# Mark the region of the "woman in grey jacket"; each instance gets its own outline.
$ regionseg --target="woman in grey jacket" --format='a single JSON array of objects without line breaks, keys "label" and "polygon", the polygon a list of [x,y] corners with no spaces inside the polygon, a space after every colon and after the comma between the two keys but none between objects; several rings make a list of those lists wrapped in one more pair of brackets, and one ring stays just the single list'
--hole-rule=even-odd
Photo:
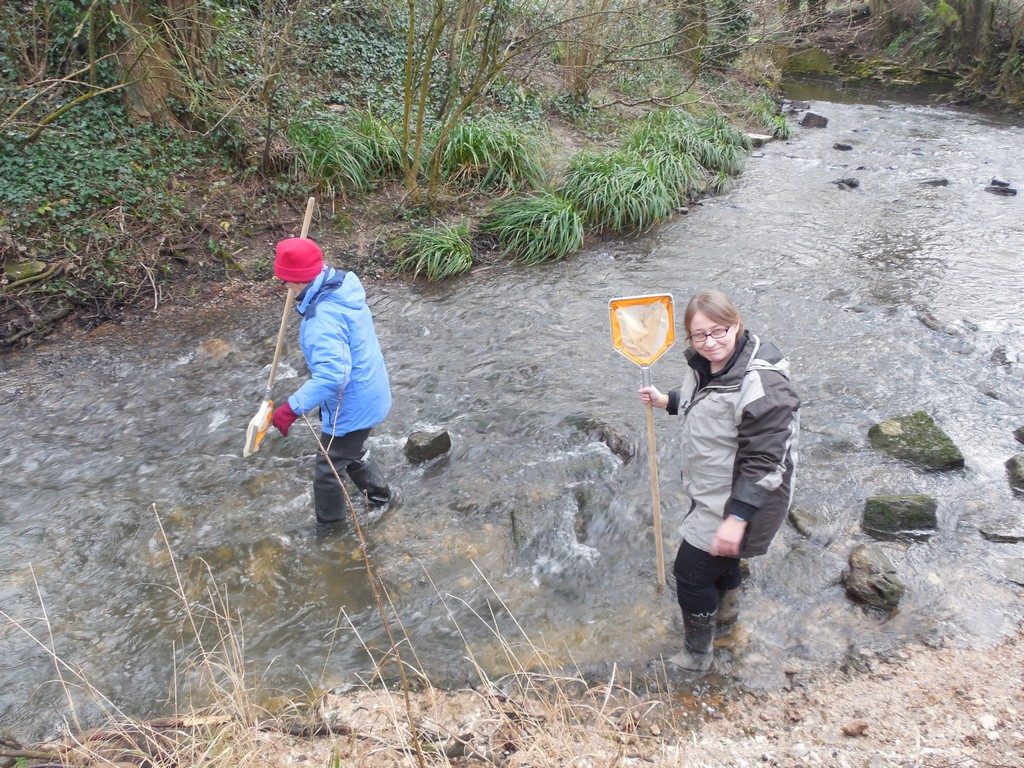
[{"label": "woman in grey jacket", "polygon": [[668,661],[688,671],[705,671],[710,667],[716,624],[729,624],[737,619],[740,579],[739,559],[764,554],[783,521],[791,502],[799,429],[799,398],[789,382],[788,362],[775,346],[746,331],[741,317],[732,301],[720,291],[702,290],[693,297],[685,309],[684,324],[689,347],[685,353],[689,365],[681,386],[664,394],[652,386],[640,389],[640,399],[681,417],[684,488],[690,503],[681,528],[683,538],[674,565],[678,601],[682,610],[685,635],[684,649]]}]

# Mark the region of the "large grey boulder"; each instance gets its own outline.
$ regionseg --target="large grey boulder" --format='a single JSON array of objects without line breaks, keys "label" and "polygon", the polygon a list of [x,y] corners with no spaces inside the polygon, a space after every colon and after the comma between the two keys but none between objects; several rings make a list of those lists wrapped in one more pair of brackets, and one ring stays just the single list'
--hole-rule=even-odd
[{"label": "large grey boulder", "polygon": [[919,493],[909,495],[892,495],[871,497],[866,500],[862,520],[862,529],[872,537],[884,539],[902,537],[921,539],[927,538],[937,529],[937,502],[931,497]]},{"label": "large grey boulder", "polygon": [[875,449],[929,470],[949,470],[964,467],[964,457],[948,435],[939,428],[928,414],[920,410],[910,414],[885,420],[871,427],[868,433],[869,442]]},{"label": "large grey boulder", "polygon": [[813,112],[806,112],[799,124],[804,127],[815,128],[825,128],[828,124],[828,118]]},{"label": "large grey boulder", "polygon": [[450,433],[443,428],[428,430],[419,430],[412,433],[408,436],[404,449],[405,454],[411,462],[420,463],[442,456],[450,451],[452,445]]},{"label": "large grey boulder", "polygon": [[842,581],[847,594],[852,598],[869,606],[885,610],[895,609],[906,590],[905,585],[897,573],[895,567],[890,559],[881,548],[873,544],[856,546],[850,553],[848,569],[843,574]]},{"label": "large grey boulder", "polygon": [[1015,492],[1024,494],[1024,454],[1017,454],[1012,457],[1006,462],[1006,466],[1010,485]]}]

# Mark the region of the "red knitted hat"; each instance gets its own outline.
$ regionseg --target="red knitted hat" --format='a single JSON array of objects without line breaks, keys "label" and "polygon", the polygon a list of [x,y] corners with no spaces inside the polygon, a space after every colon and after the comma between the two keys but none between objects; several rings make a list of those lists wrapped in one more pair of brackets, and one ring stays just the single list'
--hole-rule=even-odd
[{"label": "red knitted hat", "polygon": [[278,242],[275,255],[274,270],[275,275],[280,279],[287,282],[305,283],[314,280],[322,271],[324,264],[323,255],[320,247],[309,238],[293,237]]}]

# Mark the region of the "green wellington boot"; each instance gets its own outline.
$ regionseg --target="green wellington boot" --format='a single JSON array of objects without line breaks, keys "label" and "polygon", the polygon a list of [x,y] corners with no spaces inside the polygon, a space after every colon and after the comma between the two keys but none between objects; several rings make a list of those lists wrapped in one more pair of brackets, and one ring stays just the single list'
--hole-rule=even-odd
[{"label": "green wellington boot", "polygon": [[711,667],[713,656],[713,643],[715,635],[716,621],[716,614],[703,615],[689,614],[683,614],[685,640],[683,649],[677,654],[667,659],[670,663],[684,670],[692,672],[705,672]]}]

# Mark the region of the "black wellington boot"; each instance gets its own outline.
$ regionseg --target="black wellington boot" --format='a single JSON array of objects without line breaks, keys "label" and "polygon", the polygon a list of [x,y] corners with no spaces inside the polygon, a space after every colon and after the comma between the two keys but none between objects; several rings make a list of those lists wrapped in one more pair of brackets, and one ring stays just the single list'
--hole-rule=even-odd
[{"label": "black wellington boot", "polygon": [[705,672],[711,667],[713,656],[713,644],[716,626],[716,614],[700,615],[683,613],[685,639],[683,649],[677,654],[668,659],[669,662],[684,670],[692,672]]},{"label": "black wellington boot", "polygon": [[717,623],[719,627],[723,627],[730,626],[736,622],[739,614],[741,589],[739,587],[731,589],[719,591],[719,608],[717,616]]},{"label": "black wellington boot", "polygon": [[392,498],[392,494],[382,473],[375,461],[371,457],[369,451],[366,451],[360,460],[349,464],[346,471],[353,482],[366,496],[371,506],[380,507],[388,504]]}]

